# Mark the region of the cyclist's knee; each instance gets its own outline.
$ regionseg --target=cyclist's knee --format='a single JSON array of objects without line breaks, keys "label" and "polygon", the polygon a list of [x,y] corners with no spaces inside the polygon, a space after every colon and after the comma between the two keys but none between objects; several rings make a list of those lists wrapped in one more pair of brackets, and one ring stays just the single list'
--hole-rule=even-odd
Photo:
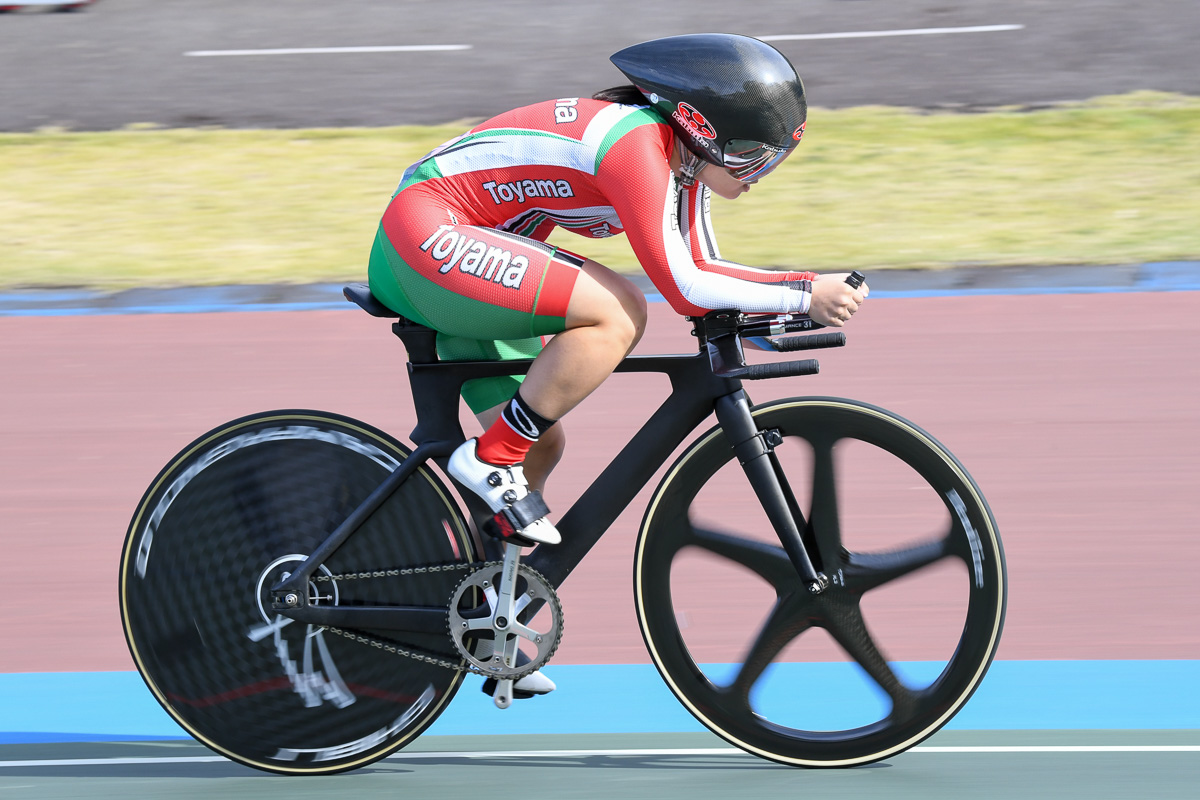
[{"label": "cyclist's knee", "polygon": [[623,304],[626,309],[627,316],[634,328],[630,346],[637,345],[645,331],[648,317],[648,307],[644,293],[631,282],[625,281],[632,291],[632,295]]},{"label": "cyclist's knee", "polygon": [[643,293],[629,280],[596,262],[587,260],[576,282],[569,306],[567,322],[568,327],[602,326],[608,329],[626,345],[632,347],[641,337],[644,332],[647,318],[647,305]]},{"label": "cyclist's knee", "polygon": [[645,330],[647,314],[644,296],[635,287],[633,295],[619,298],[620,308],[620,313],[615,313],[608,322],[611,329],[615,330],[620,341],[628,350],[633,348],[641,338]]}]

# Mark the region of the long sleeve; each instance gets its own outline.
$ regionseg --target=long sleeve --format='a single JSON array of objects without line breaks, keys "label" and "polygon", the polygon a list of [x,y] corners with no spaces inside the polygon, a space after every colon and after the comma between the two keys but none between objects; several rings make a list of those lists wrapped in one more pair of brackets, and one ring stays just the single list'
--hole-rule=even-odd
[{"label": "long sleeve", "polygon": [[705,211],[697,221],[693,209],[706,207],[707,198],[702,186],[680,192],[670,169],[662,139],[645,135],[628,135],[612,146],[597,173],[597,180],[620,219],[634,251],[650,280],[677,313],[695,316],[717,308],[734,308],[753,313],[807,313],[812,293],[783,286],[782,281],[807,279],[809,275],[759,270],[720,260]]}]

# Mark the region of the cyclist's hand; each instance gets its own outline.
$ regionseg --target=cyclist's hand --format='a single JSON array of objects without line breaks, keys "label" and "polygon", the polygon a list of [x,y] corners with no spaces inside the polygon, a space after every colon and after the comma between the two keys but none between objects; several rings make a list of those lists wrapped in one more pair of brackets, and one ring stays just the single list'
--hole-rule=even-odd
[{"label": "cyclist's hand", "polygon": [[844,282],[850,273],[818,274],[812,285],[812,297],[809,315],[813,320],[823,325],[834,327],[842,327],[858,309],[869,293],[869,287],[865,283],[857,290]]}]

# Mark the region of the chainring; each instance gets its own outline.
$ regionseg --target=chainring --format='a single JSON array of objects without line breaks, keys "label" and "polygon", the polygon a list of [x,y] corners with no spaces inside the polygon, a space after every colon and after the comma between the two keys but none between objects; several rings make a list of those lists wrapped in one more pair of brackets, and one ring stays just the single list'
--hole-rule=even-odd
[{"label": "chainring", "polygon": [[[517,680],[535,672],[547,663],[559,645],[564,630],[561,605],[554,589],[539,572],[523,564],[518,565],[516,595],[516,619],[501,621],[496,612],[497,596],[503,564],[499,562],[491,562],[473,572],[461,581],[451,598],[448,617],[450,638],[461,656],[480,673],[501,680]],[[523,640],[525,647],[513,664],[506,664],[502,656],[504,646],[513,636]],[[523,612],[532,604],[540,607],[533,619],[522,622]],[[536,620],[540,631],[529,625]]]}]

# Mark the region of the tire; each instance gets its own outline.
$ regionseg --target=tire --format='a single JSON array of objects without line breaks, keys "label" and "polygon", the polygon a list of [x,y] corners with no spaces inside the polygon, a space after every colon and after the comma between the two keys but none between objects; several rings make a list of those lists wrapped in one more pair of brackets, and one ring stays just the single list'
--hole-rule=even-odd
[{"label": "tire", "polygon": [[[360,767],[408,744],[434,721],[460,687],[464,673],[400,656],[325,630],[273,615],[265,598],[272,584],[294,569],[410,452],[385,433],[349,418],[313,411],[279,411],[250,416],[223,425],[194,441],[162,470],[140,502],[127,533],[121,562],[120,609],[128,646],[141,675],[160,704],[185,731],[215,751],[243,764],[277,773],[331,773]],[[322,565],[319,575],[479,560],[465,520],[442,481],[423,466]],[[445,606],[465,572],[454,570],[399,578],[313,581],[308,589],[318,603]],[[461,665],[448,635],[404,634],[401,645]]]},{"label": "tire", "polygon": [[759,430],[777,430],[783,437],[770,456],[808,522],[804,537],[817,568],[830,577],[833,585],[817,596],[808,591],[780,545],[720,428],[714,428],[689,447],[666,474],[647,509],[634,554],[635,603],[643,637],[655,666],[678,699],[705,726],[739,748],[783,764],[813,767],[854,766],[890,757],[918,744],[950,721],[979,686],[995,654],[1003,624],[1007,591],[1004,555],[994,519],[980,491],[961,464],[926,432],[890,412],[861,403],[831,398],[803,398],[769,403],[752,409]]}]

